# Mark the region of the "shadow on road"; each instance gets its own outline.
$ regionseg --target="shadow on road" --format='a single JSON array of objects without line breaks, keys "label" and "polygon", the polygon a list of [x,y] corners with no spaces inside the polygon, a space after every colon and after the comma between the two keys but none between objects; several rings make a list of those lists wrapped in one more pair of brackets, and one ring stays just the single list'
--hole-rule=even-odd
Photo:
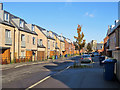
[{"label": "shadow on road", "polygon": [[[56,75],[53,75],[49,82],[51,82],[50,87],[49,85],[47,86],[46,84],[46,87],[53,88],[56,83],[59,83],[59,85],[57,85],[58,88],[63,86],[64,89],[64,86],[71,88],[120,88],[120,84],[118,82],[114,81],[108,81],[104,80],[103,73],[104,70],[102,66],[100,69],[99,61],[98,57],[93,58],[95,59],[94,62],[96,63],[92,64],[96,67],[92,68],[85,68],[69,69],[64,71]],[[65,64],[69,62],[58,63],[60,62],[54,62],[54,64],[58,65],[56,66],[45,66],[46,68],[51,70],[51,71],[56,69],[56,68],[60,69],[60,65],[67,65]],[[80,56],[76,56],[78,57],[71,58],[71,60],[79,60]],[[70,62],[68,63],[72,63],[74,62]]]},{"label": "shadow on road", "polygon": [[68,66],[73,65],[74,61],[76,57],[72,57],[74,58],[70,58],[66,60],[60,61],[51,62],[54,64],[48,65],[43,66],[53,72],[54,71],[59,71],[63,70],[68,67]]}]

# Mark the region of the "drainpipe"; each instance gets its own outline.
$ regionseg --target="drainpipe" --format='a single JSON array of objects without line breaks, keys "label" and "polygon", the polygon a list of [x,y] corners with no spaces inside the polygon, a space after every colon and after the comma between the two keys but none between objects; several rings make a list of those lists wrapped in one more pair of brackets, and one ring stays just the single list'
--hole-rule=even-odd
[{"label": "drainpipe", "polygon": [[14,47],[13,54],[13,58],[15,61],[15,27],[14,29],[14,38],[13,42],[14,40],[13,49]]},{"label": "drainpipe", "polygon": [[47,40],[47,50],[46,48],[47,52],[47,60],[48,58],[48,37]]},{"label": "drainpipe", "polygon": [[117,36],[118,40],[118,48],[120,46],[119,41],[119,36],[120,34],[119,33],[120,29],[118,27],[118,38]]},{"label": "drainpipe", "polygon": [[19,46],[20,42],[20,31],[18,29],[18,60],[19,58],[19,48],[20,44]]}]

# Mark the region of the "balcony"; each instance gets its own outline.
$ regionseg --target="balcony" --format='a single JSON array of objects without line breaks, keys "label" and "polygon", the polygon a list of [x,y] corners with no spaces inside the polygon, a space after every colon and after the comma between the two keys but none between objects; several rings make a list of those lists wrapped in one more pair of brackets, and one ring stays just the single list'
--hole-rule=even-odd
[{"label": "balcony", "polygon": [[21,41],[21,47],[24,48],[26,47],[25,41]]},{"label": "balcony", "polygon": [[7,38],[6,36],[5,40],[5,44],[8,45],[12,45],[12,39],[11,38]]}]

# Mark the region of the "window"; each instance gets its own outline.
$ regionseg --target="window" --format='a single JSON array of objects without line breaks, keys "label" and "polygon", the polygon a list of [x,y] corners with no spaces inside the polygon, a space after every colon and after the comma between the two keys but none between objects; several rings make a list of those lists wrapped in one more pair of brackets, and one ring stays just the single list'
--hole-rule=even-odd
[{"label": "window", "polygon": [[21,56],[22,58],[25,57],[25,51],[21,51]]},{"label": "window", "polygon": [[40,39],[40,46],[44,45],[42,43],[42,39]]},{"label": "window", "polygon": [[50,50],[50,41],[48,39],[48,47]]},{"label": "window", "polygon": [[32,31],[34,31],[34,29],[35,29],[33,25],[32,26]]},{"label": "window", "polygon": [[10,30],[6,30],[5,33],[6,38],[11,38],[11,31]]},{"label": "window", "polygon": [[52,34],[52,38],[54,38],[54,34]]},{"label": "window", "polygon": [[62,46],[61,44],[61,48],[62,50]]},{"label": "window", "polygon": [[21,41],[25,41],[25,35],[23,33],[21,36]]},{"label": "window", "polygon": [[20,21],[20,27],[23,28],[24,27],[24,23],[21,19]]},{"label": "window", "polygon": [[63,43],[63,47],[64,49],[64,45]]},{"label": "window", "polygon": [[56,42],[56,46],[57,48],[57,44]]},{"label": "window", "polygon": [[49,32],[47,32],[47,36],[50,36]]},{"label": "window", "polygon": [[35,37],[33,37],[33,45],[35,45]]},{"label": "window", "polygon": [[54,41],[53,43],[53,48],[54,46]]},{"label": "window", "polygon": [[4,13],[4,20],[8,22],[9,22],[9,14],[8,13]]},{"label": "window", "polygon": [[114,44],[116,44],[116,37],[114,37]]}]

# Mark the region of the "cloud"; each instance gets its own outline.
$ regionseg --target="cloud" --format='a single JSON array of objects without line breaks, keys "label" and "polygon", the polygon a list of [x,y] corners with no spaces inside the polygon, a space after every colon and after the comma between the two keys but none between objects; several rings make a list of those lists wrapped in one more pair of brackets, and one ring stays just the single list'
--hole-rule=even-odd
[{"label": "cloud", "polygon": [[87,12],[84,14],[87,16],[90,14]]},{"label": "cloud", "polygon": [[86,11],[85,16],[88,16],[92,18],[94,17],[94,14],[92,14],[88,12],[87,13]]},{"label": "cloud", "polygon": [[94,17],[94,15],[93,14],[89,14],[89,17]]}]

